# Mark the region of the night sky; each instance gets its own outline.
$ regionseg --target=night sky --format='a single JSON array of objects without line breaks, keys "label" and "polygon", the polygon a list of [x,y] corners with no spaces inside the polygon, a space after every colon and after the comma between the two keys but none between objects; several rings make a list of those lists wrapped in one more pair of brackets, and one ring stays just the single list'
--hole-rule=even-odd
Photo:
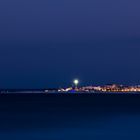
[{"label": "night sky", "polygon": [[125,84],[140,84],[140,14],[140,1],[136,0],[59,0],[26,0],[22,1],[16,0],[1,0],[0,3],[0,88],[44,88],[64,86],[69,86],[74,78],[79,78],[81,82],[81,85],[118,83]]}]

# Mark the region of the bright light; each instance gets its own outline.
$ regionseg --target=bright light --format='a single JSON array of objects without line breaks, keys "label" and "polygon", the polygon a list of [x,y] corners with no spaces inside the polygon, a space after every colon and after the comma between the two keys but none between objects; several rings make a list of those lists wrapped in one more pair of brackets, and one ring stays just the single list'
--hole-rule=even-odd
[{"label": "bright light", "polygon": [[76,86],[79,84],[79,80],[77,79],[76,79],[73,81]]}]

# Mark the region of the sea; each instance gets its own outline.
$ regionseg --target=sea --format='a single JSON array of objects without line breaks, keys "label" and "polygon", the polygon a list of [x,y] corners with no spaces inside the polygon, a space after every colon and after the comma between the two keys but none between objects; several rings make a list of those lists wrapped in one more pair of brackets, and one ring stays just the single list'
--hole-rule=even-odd
[{"label": "sea", "polygon": [[20,94],[20,93],[9,93],[5,94],[0,94],[0,140],[125,140],[140,140],[140,94],[129,93],[129,94],[124,93],[124,94],[115,93],[109,94],[98,93],[90,94],[69,94],[67,93],[63,94],[53,93],[55,94],[31,93],[32,94],[24,93]]}]

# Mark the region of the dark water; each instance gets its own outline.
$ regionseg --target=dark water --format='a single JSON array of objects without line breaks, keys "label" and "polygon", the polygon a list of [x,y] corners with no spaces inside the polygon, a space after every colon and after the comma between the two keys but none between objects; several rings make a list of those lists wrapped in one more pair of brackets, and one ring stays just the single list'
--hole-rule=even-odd
[{"label": "dark water", "polygon": [[127,140],[136,139],[140,139],[140,95],[110,95],[112,94],[105,95],[101,94],[89,95],[91,94],[86,95],[82,94],[76,95],[52,94],[48,95],[42,94],[6,94],[4,95],[0,95],[0,140],[63,140],[78,140],[76,139],[83,140],[89,139],[94,140],[108,140],[129,139]]}]

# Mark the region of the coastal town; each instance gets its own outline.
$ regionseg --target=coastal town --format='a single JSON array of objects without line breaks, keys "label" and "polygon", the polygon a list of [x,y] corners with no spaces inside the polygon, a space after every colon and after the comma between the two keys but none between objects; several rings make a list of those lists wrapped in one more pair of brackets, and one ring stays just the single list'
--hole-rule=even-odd
[{"label": "coastal town", "polygon": [[128,86],[113,84],[111,85],[95,86],[91,86],[79,87],[73,88],[75,87],[64,88],[58,89],[58,92],[78,92],[87,93],[102,92],[120,92],[124,93],[129,92],[140,92],[140,86],[138,85],[132,86]]},{"label": "coastal town", "polygon": [[[92,85],[90,86],[84,86],[82,87],[78,86],[79,82],[78,78],[77,80],[76,78],[73,82],[73,86],[71,87],[65,88],[61,88],[57,90],[58,94],[59,92],[62,93],[73,93],[71,92],[76,93],[76,92],[79,93],[100,93],[98,92],[105,93],[112,93],[110,92],[114,93],[112,92],[121,93],[119,92],[124,93],[129,93],[136,92],[140,92],[140,85],[126,85],[110,84],[105,85],[99,86],[101,85],[97,86]],[[49,92],[49,90],[48,90],[45,92]]]}]

